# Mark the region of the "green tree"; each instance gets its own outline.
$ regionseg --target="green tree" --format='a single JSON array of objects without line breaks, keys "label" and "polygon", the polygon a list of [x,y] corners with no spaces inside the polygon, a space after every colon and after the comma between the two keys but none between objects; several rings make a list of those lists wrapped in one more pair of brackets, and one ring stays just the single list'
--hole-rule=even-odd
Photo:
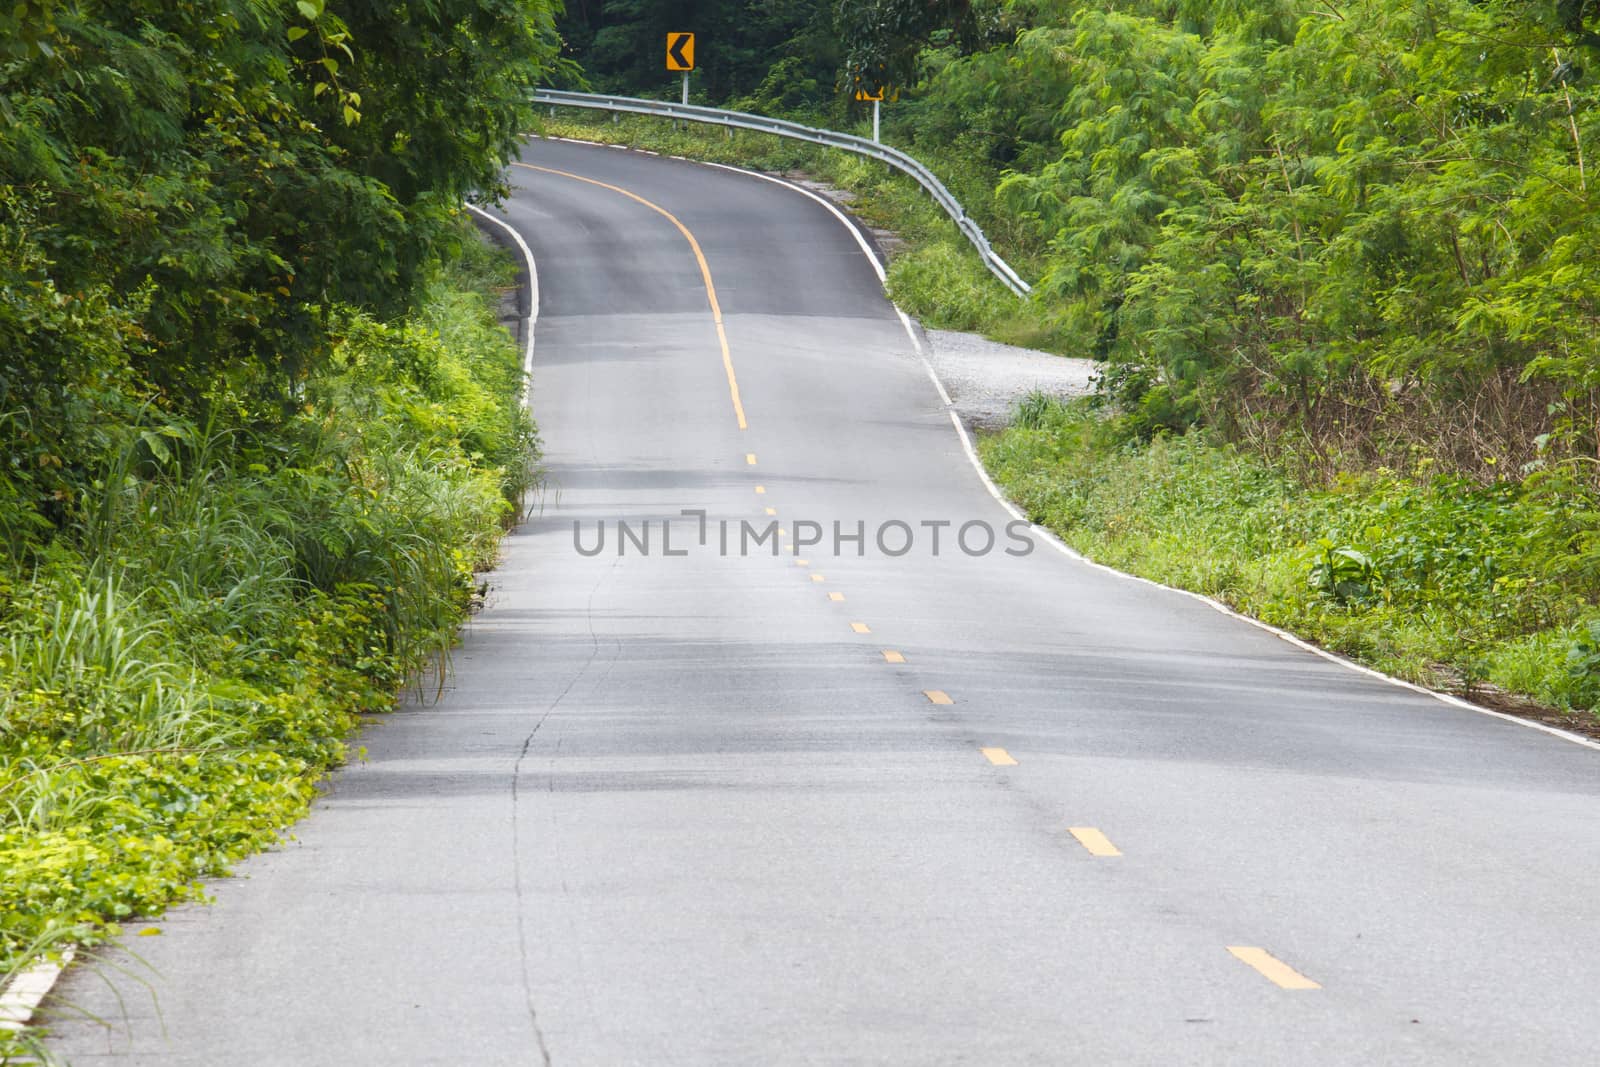
[{"label": "green tree", "polygon": [[11,511],[63,518],[73,507],[70,483],[88,481],[89,440],[146,403],[176,413],[272,418],[291,403],[330,348],[334,309],[345,304],[389,316],[412,305],[428,266],[459,233],[451,221],[463,196],[497,188],[501,167],[530,118],[525,92],[556,59],[555,5],[547,0],[30,0],[0,13],[0,246],[7,250],[0,293],[0,336],[7,345],[0,400],[10,457]]}]

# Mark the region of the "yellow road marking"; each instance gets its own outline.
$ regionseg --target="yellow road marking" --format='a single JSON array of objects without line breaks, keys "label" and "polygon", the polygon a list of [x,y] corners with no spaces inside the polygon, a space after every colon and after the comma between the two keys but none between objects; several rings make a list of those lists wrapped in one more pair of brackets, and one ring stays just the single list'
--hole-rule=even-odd
[{"label": "yellow road marking", "polygon": [[798,566],[803,567],[809,566],[809,561],[805,559],[796,559],[794,563]]},{"label": "yellow road marking", "polygon": [[[945,692],[941,690],[924,690],[924,694],[930,702],[936,705],[952,705],[954,700]],[[992,750],[984,750],[986,754]]]},{"label": "yellow road marking", "polygon": [[573,179],[613,191],[647,207],[669,220],[688,242],[699,267],[713,317],[733,406],[739,428],[743,430],[747,429],[747,422],[733,365],[722,314],[708,263],[695,236],[676,216],[662,207],[624,188],[577,174],[515,161],[514,165],[531,170]]},{"label": "yellow road marking", "polygon": [[859,622],[851,622],[851,628],[855,633],[862,634],[867,634],[871,632],[869,627],[865,623]]},{"label": "yellow road marking", "polygon": [[1228,952],[1260,973],[1269,980],[1284,989],[1299,990],[1321,989],[1320,985],[1258,947],[1238,946],[1228,946]]},{"label": "yellow road marking", "polygon": [[780,537],[788,537],[789,535],[787,529],[780,527],[778,532]]},{"label": "yellow road marking", "polygon": [[1116,857],[1122,854],[1099,829],[1087,827],[1070,827],[1069,831],[1086,850],[1095,856],[1104,857]]},{"label": "yellow road marking", "polygon": [[[830,592],[826,595],[830,601],[843,601],[845,598],[841,592]],[[814,576],[812,577],[816,580],[819,576]]]},{"label": "yellow road marking", "polygon": [[814,573],[810,575],[810,581],[819,583],[825,581],[825,578],[822,574]]},{"label": "yellow road marking", "polygon": [[753,453],[748,453],[746,456],[746,461],[747,465],[756,465],[757,461],[757,456]]},{"label": "yellow road marking", "polygon": [[997,766],[1013,766],[1018,765],[1016,760],[1003,748],[995,747],[986,747],[979,749],[990,763]]},{"label": "yellow road marking", "polygon": [[905,659],[902,653],[892,650],[884,650],[882,653],[884,660],[889,663],[906,663]]},{"label": "yellow road marking", "polygon": [[756,485],[754,490],[756,494],[766,494],[766,489],[764,485]]},{"label": "yellow road marking", "polygon": [[772,507],[766,507],[765,510],[766,515],[770,516],[774,516],[777,514],[777,510]]}]

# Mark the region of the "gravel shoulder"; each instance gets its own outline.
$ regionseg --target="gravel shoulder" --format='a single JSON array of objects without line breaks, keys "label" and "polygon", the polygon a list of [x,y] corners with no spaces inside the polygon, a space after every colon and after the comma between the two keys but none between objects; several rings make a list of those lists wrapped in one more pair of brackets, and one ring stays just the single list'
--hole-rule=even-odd
[{"label": "gravel shoulder", "polygon": [[[998,430],[1008,424],[1018,402],[1034,391],[1061,398],[1087,395],[1093,391],[1094,361],[1000,343],[978,334],[921,327],[928,357],[947,390],[960,416],[968,425],[985,430]],[[828,199],[847,212],[851,210],[856,197],[852,192],[818,180],[800,171],[776,175]],[[887,259],[906,247],[906,242],[893,232],[875,227],[865,226]]]},{"label": "gravel shoulder", "polygon": [[1096,369],[1094,361],[1004,344],[975,334],[953,331],[925,329],[927,355],[965,423],[987,430],[996,430],[1008,423],[1018,402],[1034,391],[1062,398],[1086,395],[1093,391],[1092,379]]}]

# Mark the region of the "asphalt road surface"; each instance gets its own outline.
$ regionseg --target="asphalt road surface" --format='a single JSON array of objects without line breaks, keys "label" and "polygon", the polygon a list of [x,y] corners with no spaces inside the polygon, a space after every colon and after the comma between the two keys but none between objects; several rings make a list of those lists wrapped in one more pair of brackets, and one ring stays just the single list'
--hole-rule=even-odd
[{"label": "asphalt road surface", "polygon": [[[534,249],[541,292],[532,400],[547,450],[549,486],[540,510],[511,538],[487,608],[468,628],[444,699],[381,719],[363,737],[370,758],[340,773],[290,845],[247,862],[209,906],[176,909],[125,970],[75,968],[52,1003],[100,1018],[64,1026],[56,1046],[75,1063],[224,1064],[1574,1064],[1600,1061],[1600,752],[1366,677],[1181,595],[1110,575],[1039,543],[1027,556],[963,450],[946,408],[852,230],[815,201],[771,182],[673,159],[569,143],[531,142],[504,215]],[[773,518],[783,539],[739,547]]]}]

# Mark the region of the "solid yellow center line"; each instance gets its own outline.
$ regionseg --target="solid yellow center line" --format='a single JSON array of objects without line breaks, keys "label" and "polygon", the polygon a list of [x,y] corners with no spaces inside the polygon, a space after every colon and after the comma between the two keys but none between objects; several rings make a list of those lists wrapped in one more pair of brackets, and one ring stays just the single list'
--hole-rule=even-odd
[{"label": "solid yellow center line", "polygon": [[905,663],[906,661],[902,653],[894,650],[883,650],[882,653],[884,660],[889,663]]},{"label": "solid yellow center line", "polygon": [[659,205],[619,186],[569,172],[514,161],[514,165],[527,169],[577,180],[618,193],[660,214],[672,223],[688,242],[699,267],[713,318],[737,423],[741,431],[748,428],[737,382],[719,303],[708,263],[699,243],[691,231],[674,215]]},{"label": "solid yellow center line", "polygon": [[1086,850],[1094,856],[1105,857],[1116,857],[1122,854],[1099,829],[1088,827],[1070,827],[1069,831]]},{"label": "solid yellow center line", "polygon": [[1318,983],[1308,978],[1259,947],[1239,946],[1228,946],[1228,952],[1282,988],[1293,990],[1311,990],[1322,988]]},{"label": "solid yellow center line", "polygon": [[991,764],[998,766],[1015,766],[1019,764],[1004,748],[995,747],[984,747],[979,750]]},{"label": "solid yellow center line", "polygon": [[864,622],[852,622],[850,625],[852,630],[856,633],[861,634],[867,634],[871,632],[869,627]]},{"label": "solid yellow center line", "polygon": [[[954,700],[945,692],[941,690],[924,690],[924,694],[931,703],[937,705],[952,705]],[[985,752],[992,751],[986,749]]]},{"label": "solid yellow center line", "polygon": [[757,456],[753,453],[748,453],[746,456],[746,461],[747,465],[756,465],[757,461]]},{"label": "solid yellow center line", "polygon": [[[840,592],[829,592],[826,597],[831,601],[843,601],[845,598],[844,594]],[[813,576],[813,578],[817,578],[819,576]]]}]

